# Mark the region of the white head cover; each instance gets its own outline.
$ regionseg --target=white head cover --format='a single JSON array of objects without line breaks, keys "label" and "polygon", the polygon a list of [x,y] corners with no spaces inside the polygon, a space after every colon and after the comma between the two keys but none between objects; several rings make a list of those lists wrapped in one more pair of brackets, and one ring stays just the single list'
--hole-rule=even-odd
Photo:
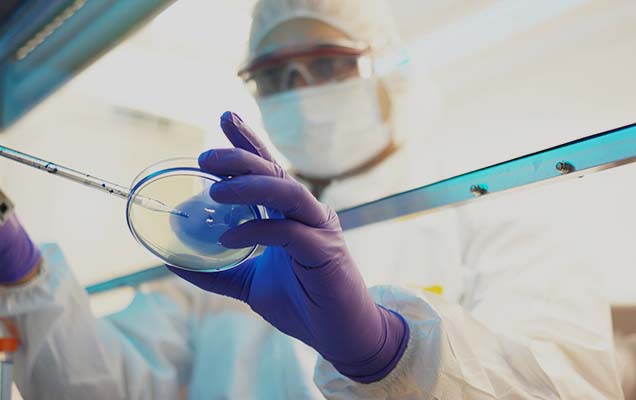
[{"label": "white head cover", "polygon": [[362,42],[369,45],[373,51],[382,51],[399,45],[399,35],[388,2],[384,0],[261,0],[256,3],[253,13],[253,19],[249,42],[248,59],[252,59],[259,55],[255,53],[262,40],[277,26],[289,20],[300,18],[308,18],[318,20],[340,30],[356,42]]},{"label": "white head cover", "polygon": [[385,121],[394,142],[399,143],[406,139],[413,131],[411,124],[415,114],[411,98],[413,79],[410,68],[408,55],[401,41],[389,2],[385,0],[258,0],[255,5],[248,48],[247,63],[266,53],[278,50],[273,48],[259,48],[264,38],[276,27],[288,21],[301,18],[312,19],[323,22],[341,31],[354,42],[369,45],[372,54],[375,78],[387,93],[391,106],[389,120]]}]

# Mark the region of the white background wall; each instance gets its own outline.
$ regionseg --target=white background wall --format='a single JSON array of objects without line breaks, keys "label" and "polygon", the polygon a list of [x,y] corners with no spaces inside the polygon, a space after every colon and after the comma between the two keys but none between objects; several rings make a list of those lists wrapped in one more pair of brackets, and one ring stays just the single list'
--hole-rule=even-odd
[{"label": "white background wall", "polygon": [[[455,0],[445,1],[393,0],[401,29],[412,48],[415,67],[432,85],[442,104],[435,122],[421,121],[421,130],[438,134],[436,148],[445,148],[453,171],[459,173],[583,136],[636,121],[636,1],[577,0],[512,2]],[[144,29],[116,48],[0,137],[1,143],[126,184],[145,166],[160,159],[177,156],[195,156],[206,147],[225,143],[217,128],[218,116],[227,109],[236,110],[258,127],[256,107],[234,73],[243,56],[248,29],[251,0],[225,1],[181,0]],[[134,241],[125,227],[124,202],[0,159],[0,184],[14,198],[23,221],[37,241],[59,241],[81,282],[87,284],[157,264]],[[575,205],[586,219],[600,225],[599,251],[607,255],[607,289],[616,302],[636,301],[636,292],[630,284],[636,277],[636,231],[633,222],[631,179],[636,178],[636,170],[630,166],[584,179],[588,195]],[[134,116],[129,110],[142,111],[145,116]]]}]

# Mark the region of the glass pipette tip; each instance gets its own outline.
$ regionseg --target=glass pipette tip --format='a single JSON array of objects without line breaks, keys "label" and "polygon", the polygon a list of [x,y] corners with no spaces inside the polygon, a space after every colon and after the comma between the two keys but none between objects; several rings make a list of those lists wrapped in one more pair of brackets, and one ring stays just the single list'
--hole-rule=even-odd
[{"label": "glass pipette tip", "polygon": [[185,218],[189,218],[188,214],[182,211],[172,208],[168,206],[164,203],[158,200],[143,196],[139,195],[135,197],[135,203],[147,209],[154,211],[168,213]]},{"label": "glass pipette tip", "polygon": [[[0,145],[0,156],[65,178],[75,182],[119,197],[127,200],[130,196],[131,192],[129,188],[112,183],[82,172],[77,171],[9,148],[4,146]],[[187,218],[190,217],[186,213],[168,206],[164,203],[155,199],[143,196],[135,196],[134,202],[144,208],[154,211],[167,213]]]}]

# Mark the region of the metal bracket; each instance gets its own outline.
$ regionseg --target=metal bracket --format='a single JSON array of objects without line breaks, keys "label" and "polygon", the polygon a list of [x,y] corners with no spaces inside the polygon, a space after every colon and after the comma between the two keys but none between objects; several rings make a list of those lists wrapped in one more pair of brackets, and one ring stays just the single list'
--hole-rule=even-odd
[{"label": "metal bracket", "polygon": [[457,206],[499,193],[557,180],[578,177],[636,161],[636,123],[627,126],[590,136],[557,146],[427,185],[344,210],[338,212],[343,229],[352,229],[400,217],[427,212],[432,212],[449,207]]}]

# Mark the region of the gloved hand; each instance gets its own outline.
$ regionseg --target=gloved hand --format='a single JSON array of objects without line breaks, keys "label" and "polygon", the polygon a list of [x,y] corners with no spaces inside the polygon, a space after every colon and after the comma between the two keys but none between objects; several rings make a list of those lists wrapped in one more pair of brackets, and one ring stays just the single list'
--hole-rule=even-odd
[{"label": "gloved hand", "polygon": [[245,302],[256,312],[281,331],[302,341],[315,349],[341,373],[359,382],[367,383],[382,379],[395,367],[405,350],[409,335],[408,325],[400,315],[377,305],[372,298],[355,263],[346,247],[337,215],[333,210],[317,201],[306,188],[291,178],[274,160],[266,148],[237,115],[227,112],[221,117],[221,126],[227,137],[236,148],[211,150],[199,156],[200,169],[218,176],[231,176],[232,178],[211,186],[210,195],[216,202],[266,206],[272,219],[250,221],[228,231],[220,237],[221,244],[229,248],[240,248],[260,244],[268,246],[262,255],[247,260],[237,268],[215,273],[194,272],[171,268],[173,272],[204,290],[232,297]]},{"label": "gloved hand", "polygon": [[19,222],[15,214],[12,214],[4,224],[0,225],[0,284],[4,285],[8,285],[16,283],[28,276],[38,265],[41,259],[41,255],[38,249],[33,243]]}]

